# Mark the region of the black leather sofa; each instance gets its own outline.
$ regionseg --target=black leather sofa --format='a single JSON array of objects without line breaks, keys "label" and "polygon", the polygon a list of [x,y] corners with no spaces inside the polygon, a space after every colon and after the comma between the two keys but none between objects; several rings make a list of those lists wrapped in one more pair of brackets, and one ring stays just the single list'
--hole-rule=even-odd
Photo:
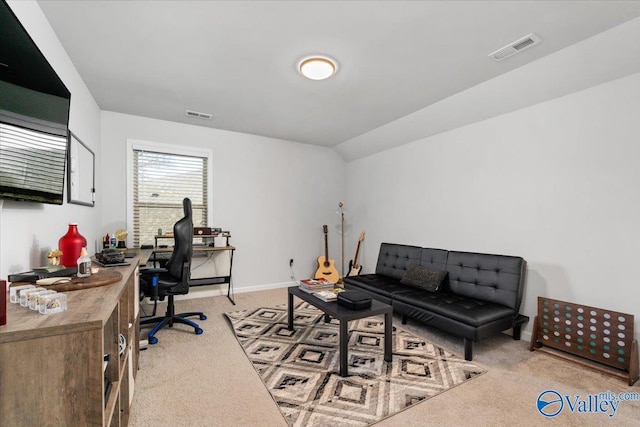
[{"label": "black leather sofa", "polygon": [[[519,340],[522,325],[528,321],[528,317],[519,313],[524,287],[526,261],[521,257],[452,251],[388,243],[381,243],[375,273],[344,278],[345,288],[363,291],[376,299],[392,305],[394,312],[402,315],[402,324],[406,323],[408,317],[450,333],[464,338],[465,360],[472,360],[472,342],[513,328],[513,339]],[[406,272],[413,263],[429,269],[447,271],[446,276],[437,291],[433,292],[401,283]]]}]

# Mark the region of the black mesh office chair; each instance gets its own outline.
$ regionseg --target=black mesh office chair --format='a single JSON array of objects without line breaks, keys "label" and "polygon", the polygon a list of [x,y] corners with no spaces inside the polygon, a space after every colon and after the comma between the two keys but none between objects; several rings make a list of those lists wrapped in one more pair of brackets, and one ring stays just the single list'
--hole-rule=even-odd
[{"label": "black mesh office chair", "polygon": [[[174,295],[188,294],[189,290],[190,268],[193,249],[193,229],[191,200],[186,197],[183,201],[184,217],[174,224],[173,228],[174,238],[174,246],[172,254],[166,264],[165,268],[156,268],[144,269],[140,270],[141,291],[155,302],[160,298],[168,297],[166,316],[149,318],[141,320],[140,324],[148,324],[157,323],[148,334],[149,344],[156,344],[158,340],[154,335],[165,326],[172,327],[174,323],[181,323],[193,327],[198,335],[204,333],[198,324],[185,317],[199,316],[200,320],[207,320],[203,312],[192,312],[175,314]],[[152,316],[155,315],[155,308]]]}]

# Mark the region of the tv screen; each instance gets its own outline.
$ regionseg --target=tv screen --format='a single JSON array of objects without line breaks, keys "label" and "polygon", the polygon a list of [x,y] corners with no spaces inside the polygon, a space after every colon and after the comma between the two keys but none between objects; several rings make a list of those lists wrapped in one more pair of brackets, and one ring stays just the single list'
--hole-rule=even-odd
[{"label": "tv screen", "polygon": [[0,82],[0,198],[56,204],[63,204],[64,181],[69,135],[68,125],[70,104],[70,93],[4,0],[0,0]]}]

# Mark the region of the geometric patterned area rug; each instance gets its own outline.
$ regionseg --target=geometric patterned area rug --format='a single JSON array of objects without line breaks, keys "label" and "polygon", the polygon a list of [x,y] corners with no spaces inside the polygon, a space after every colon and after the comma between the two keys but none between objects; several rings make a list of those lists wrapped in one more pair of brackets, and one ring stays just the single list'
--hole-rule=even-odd
[{"label": "geometric patterned area rug", "polygon": [[302,301],[294,310],[294,331],[287,330],[287,305],[225,313],[231,323],[237,339],[290,426],[368,426],[484,373],[484,369],[400,328],[393,327],[393,362],[384,362],[384,317],[372,317],[349,322],[348,361],[349,377],[339,377],[339,322],[333,318],[330,323],[324,323],[324,313]]}]

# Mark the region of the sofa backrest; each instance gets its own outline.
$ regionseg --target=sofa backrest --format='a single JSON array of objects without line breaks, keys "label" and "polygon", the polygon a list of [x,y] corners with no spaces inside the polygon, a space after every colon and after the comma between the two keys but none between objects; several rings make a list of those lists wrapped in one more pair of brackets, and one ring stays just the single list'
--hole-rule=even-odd
[{"label": "sofa backrest", "polygon": [[446,265],[448,256],[448,252],[447,250],[427,248],[422,248],[421,253],[419,265],[432,269],[441,270],[446,270]]},{"label": "sofa backrest", "polygon": [[446,269],[448,273],[448,278],[442,289],[453,293],[484,301],[493,302],[512,308],[518,312],[520,307],[523,292],[526,263],[522,257],[464,252],[449,251],[447,259]]},{"label": "sofa backrest", "polygon": [[402,279],[406,271],[411,264],[416,264],[420,262],[422,248],[421,247],[387,243],[382,243],[381,246],[375,272],[398,280]]},{"label": "sofa backrest", "polygon": [[381,245],[375,273],[400,280],[411,265],[416,263],[429,268],[448,271],[447,276],[441,288],[444,291],[484,301],[497,303],[512,308],[518,313],[523,295],[526,265],[526,261],[522,257],[454,251],[388,243],[382,243]]}]

